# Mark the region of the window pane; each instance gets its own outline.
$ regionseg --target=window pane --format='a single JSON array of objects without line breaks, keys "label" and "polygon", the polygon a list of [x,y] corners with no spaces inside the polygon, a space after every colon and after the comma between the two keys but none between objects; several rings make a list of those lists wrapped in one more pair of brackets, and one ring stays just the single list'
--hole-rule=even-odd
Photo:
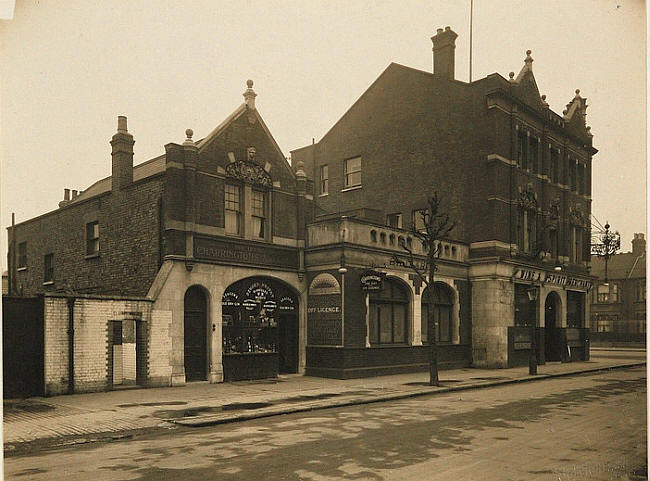
[{"label": "window pane", "polygon": [[226,210],[225,215],[225,225],[226,233],[231,234],[239,234],[239,213],[235,211],[230,210]]},{"label": "window pane", "polygon": [[379,308],[380,334],[380,343],[390,343],[392,339],[391,312],[390,305],[381,305]]},{"label": "window pane", "polygon": [[230,184],[226,184],[225,189],[225,209],[240,212],[240,193],[239,186],[234,185]]},{"label": "window pane", "polygon": [[252,219],[253,223],[253,232],[255,236],[259,238],[263,238],[265,237],[264,233],[265,229],[265,222],[264,224],[265,219],[261,217],[255,217],[255,215]]},{"label": "window pane", "polygon": [[405,313],[406,307],[404,304],[393,304],[393,318],[394,332],[393,330],[394,337],[393,342],[398,343],[402,343],[406,341],[405,336],[405,323],[406,317]]}]

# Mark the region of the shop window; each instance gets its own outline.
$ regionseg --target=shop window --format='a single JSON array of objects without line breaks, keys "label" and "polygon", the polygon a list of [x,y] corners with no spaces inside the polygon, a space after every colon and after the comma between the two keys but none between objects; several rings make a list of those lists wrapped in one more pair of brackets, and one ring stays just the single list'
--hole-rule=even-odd
[{"label": "shop window", "polygon": [[240,188],[238,185],[226,183],[225,188],[225,229],[227,234],[236,235],[241,235],[241,193]]},{"label": "shop window", "polygon": [[529,285],[519,284],[515,284],[515,295],[514,306],[515,310],[514,325],[520,327],[537,325],[537,301],[531,301],[529,295]]},{"label": "shop window", "polygon": [[407,340],[407,333],[409,298],[406,288],[402,286],[400,282],[388,278],[384,279],[382,291],[370,294],[370,341],[372,345],[391,344],[404,344]]},{"label": "shop window", "polygon": [[321,165],[320,168],[320,195],[327,195],[329,187],[329,176],[328,165]]},{"label": "shop window", "polygon": [[361,157],[357,157],[345,160],[344,166],[345,184],[345,188],[353,187],[361,185]]},{"label": "shop window", "polygon": [[[442,343],[448,343],[452,342],[453,323],[453,295],[449,287],[442,283],[435,283],[433,293],[433,309],[432,313],[436,336],[436,341]],[[421,314],[421,328],[422,342],[425,343],[429,342],[431,329],[429,327],[430,306],[427,289],[422,293]]]},{"label": "shop window", "polygon": [[53,254],[49,253],[44,256],[44,280],[43,278],[44,283],[54,282],[54,271]]},{"label": "shop window", "polygon": [[18,244],[18,263],[17,265],[18,269],[25,268],[27,267],[27,244],[26,242],[22,242]]},{"label": "shop window", "polygon": [[585,293],[581,292],[567,290],[567,327],[572,328],[584,328],[585,297]]},{"label": "shop window", "polygon": [[386,217],[386,225],[392,228],[402,228],[402,214],[400,213],[396,213],[392,214],[388,214]]},{"label": "shop window", "polygon": [[99,225],[98,221],[94,221],[86,224],[86,255],[94,255],[99,253]]},{"label": "shop window", "polygon": [[266,226],[266,210],[265,193],[257,190],[253,190],[251,200],[251,210],[253,229],[253,236],[261,239],[265,238]]}]

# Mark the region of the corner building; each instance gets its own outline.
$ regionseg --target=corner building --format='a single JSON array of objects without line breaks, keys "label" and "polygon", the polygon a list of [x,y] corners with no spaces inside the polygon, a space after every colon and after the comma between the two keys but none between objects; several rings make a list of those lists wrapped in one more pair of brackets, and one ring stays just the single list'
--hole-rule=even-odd
[{"label": "corner building", "polygon": [[[589,268],[592,157],[596,153],[585,117],[587,104],[577,89],[561,116],[552,111],[537,87],[530,50],[518,75],[510,73],[508,80],[497,73],[469,83],[454,79],[455,33],[448,27],[433,36],[433,74],[391,63],[319,142],[291,152],[294,164],[300,162],[313,185],[314,224],[309,225],[305,259],[313,295],[315,279],[335,278],[341,291],[342,326],[326,323],[322,315],[308,316],[307,373],[343,377],[418,369],[426,367],[427,309],[433,308],[441,366],[509,367],[528,363],[529,350],[536,346],[538,362],[588,359],[587,294],[592,284]],[[449,239],[444,239],[439,269],[436,274],[434,307],[426,306],[421,285],[399,259],[400,242],[411,243],[417,254],[418,246],[408,230],[418,229],[419,211],[425,208],[429,194],[438,191],[445,209],[458,224]],[[362,293],[359,279],[370,268],[385,279],[382,291]],[[530,332],[535,325],[535,344]]]}]

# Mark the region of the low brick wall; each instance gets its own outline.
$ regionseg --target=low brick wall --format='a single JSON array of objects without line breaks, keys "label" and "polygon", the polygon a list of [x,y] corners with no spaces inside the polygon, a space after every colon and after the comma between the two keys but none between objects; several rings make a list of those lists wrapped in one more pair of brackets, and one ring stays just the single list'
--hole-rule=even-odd
[{"label": "low brick wall", "polygon": [[[162,373],[159,364],[168,363],[168,349],[165,339],[166,330],[151,329],[152,315],[152,301],[146,299],[92,296],[76,296],[74,300],[73,316],[74,320],[74,393],[112,390],[114,378],[113,366],[118,366],[122,372],[142,385],[148,385],[151,378],[150,361],[154,357],[155,385],[166,385],[160,377]],[[68,297],[47,294],[44,301],[45,323],[45,395],[54,395],[69,392],[69,374]],[[124,349],[114,349],[114,344],[121,344],[121,340],[114,340],[114,323],[119,323],[127,326],[134,322],[136,333],[131,333],[132,327],[127,328],[128,345],[133,352],[129,351],[126,362],[134,366],[123,367],[124,358],[114,359],[115,353],[123,353]],[[156,333],[152,344],[151,333]]]}]

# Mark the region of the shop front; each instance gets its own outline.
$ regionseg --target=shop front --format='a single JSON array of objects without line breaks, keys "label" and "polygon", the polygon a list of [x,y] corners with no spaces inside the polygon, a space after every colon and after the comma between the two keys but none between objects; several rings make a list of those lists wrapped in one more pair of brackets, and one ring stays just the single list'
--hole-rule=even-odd
[{"label": "shop front", "polygon": [[586,295],[592,284],[589,279],[536,269],[515,268],[513,276],[514,286],[514,323],[508,330],[508,365],[512,367],[529,363],[530,349],[535,349],[536,357],[538,364],[557,361],[566,362],[586,360],[589,358],[589,332],[585,325],[586,313]]}]

